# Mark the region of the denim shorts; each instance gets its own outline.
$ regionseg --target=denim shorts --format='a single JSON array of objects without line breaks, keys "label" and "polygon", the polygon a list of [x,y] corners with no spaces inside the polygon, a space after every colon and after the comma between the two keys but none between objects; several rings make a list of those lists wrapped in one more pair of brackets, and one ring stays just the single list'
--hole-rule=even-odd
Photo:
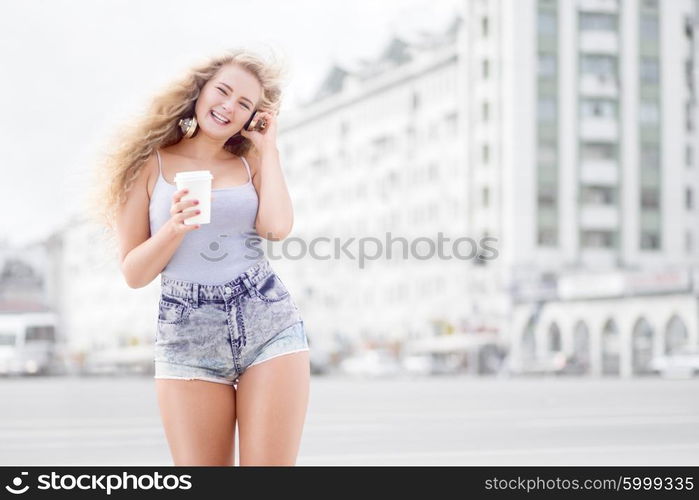
[{"label": "denim shorts", "polygon": [[158,322],[154,350],[155,378],[207,380],[236,386],[240,375],[249,367],[281,355],[309,350],[308,341],[300,313],[288,290],[267,259],[262,259],[233,280],[219,285],[205,285],[190,281],[175,280],[162,275]]}]

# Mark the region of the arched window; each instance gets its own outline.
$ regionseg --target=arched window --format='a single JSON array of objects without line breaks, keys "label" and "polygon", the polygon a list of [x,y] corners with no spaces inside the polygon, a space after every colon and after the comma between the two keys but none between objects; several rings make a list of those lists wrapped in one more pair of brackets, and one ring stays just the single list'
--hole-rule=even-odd
[{"label": "arched window", "polygon": [[632,368],[634,374],[645,374],[652,373],[650,363],[653,353],[653,332],[651,326],[645,318],[641,317],[635,323],[632,333]]},{"label": "arched window", "polygon": [[560,330],[555,322],[549,326],[548,335],[548,344],[550,352],[558,352],[562,350],[562,343]]},{"label": "arched window", "polygon": [[673,315],[667,324],[665,331],[665,343],[664,350],[665,354],[672,354],[677,352],[688,344],[688,330],[683,320],[677,315]]},{"label": "arched window", "polygon": [[602,332],[602,373],[605,375],[618,375],[620,372],[620,346],[619,331],[615,321],[611,318],[605,322]]}]

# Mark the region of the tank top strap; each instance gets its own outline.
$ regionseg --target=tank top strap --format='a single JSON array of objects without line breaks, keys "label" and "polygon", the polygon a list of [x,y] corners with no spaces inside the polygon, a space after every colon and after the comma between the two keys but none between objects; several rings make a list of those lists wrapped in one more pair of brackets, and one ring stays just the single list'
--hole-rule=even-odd
[{"label": "tank top strap", "polygon": [[158,149],[156,149],[156,154],[158,159],[159,171],[161,178],[162,176],[162,170],[161,157]]},{"label": "tank top strap", "polygon": [[252,181],[252,177],[249,166],[247,161],[244,156],[243,158],[241,155],[241,158],[243,161],[247,170],[249,178],[249,181]]}]

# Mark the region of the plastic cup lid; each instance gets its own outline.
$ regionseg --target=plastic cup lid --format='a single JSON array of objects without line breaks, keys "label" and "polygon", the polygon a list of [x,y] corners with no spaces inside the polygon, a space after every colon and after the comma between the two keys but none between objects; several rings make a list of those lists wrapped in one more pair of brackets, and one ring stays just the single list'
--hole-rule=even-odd
[{"label": "plastic cup lid", "polygon": [[196,171],[192,171],[178,172],[175,176],[175,182],[179,181],[200,180],[208,180],[213,179],[212,174],[207,170],[198,170]]}]

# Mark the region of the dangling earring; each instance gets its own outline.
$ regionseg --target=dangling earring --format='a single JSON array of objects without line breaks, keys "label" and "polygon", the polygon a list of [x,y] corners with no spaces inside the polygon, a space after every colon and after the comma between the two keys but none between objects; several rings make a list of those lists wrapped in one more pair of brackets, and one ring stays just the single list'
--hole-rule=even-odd
[{"label": "dangling earring", "polygon": [[197,129],[197,119],[193,116],[188,118],[183,118],[179,120],[179,126],[182,132],[186,138],[191,138],[195,133]]}]

